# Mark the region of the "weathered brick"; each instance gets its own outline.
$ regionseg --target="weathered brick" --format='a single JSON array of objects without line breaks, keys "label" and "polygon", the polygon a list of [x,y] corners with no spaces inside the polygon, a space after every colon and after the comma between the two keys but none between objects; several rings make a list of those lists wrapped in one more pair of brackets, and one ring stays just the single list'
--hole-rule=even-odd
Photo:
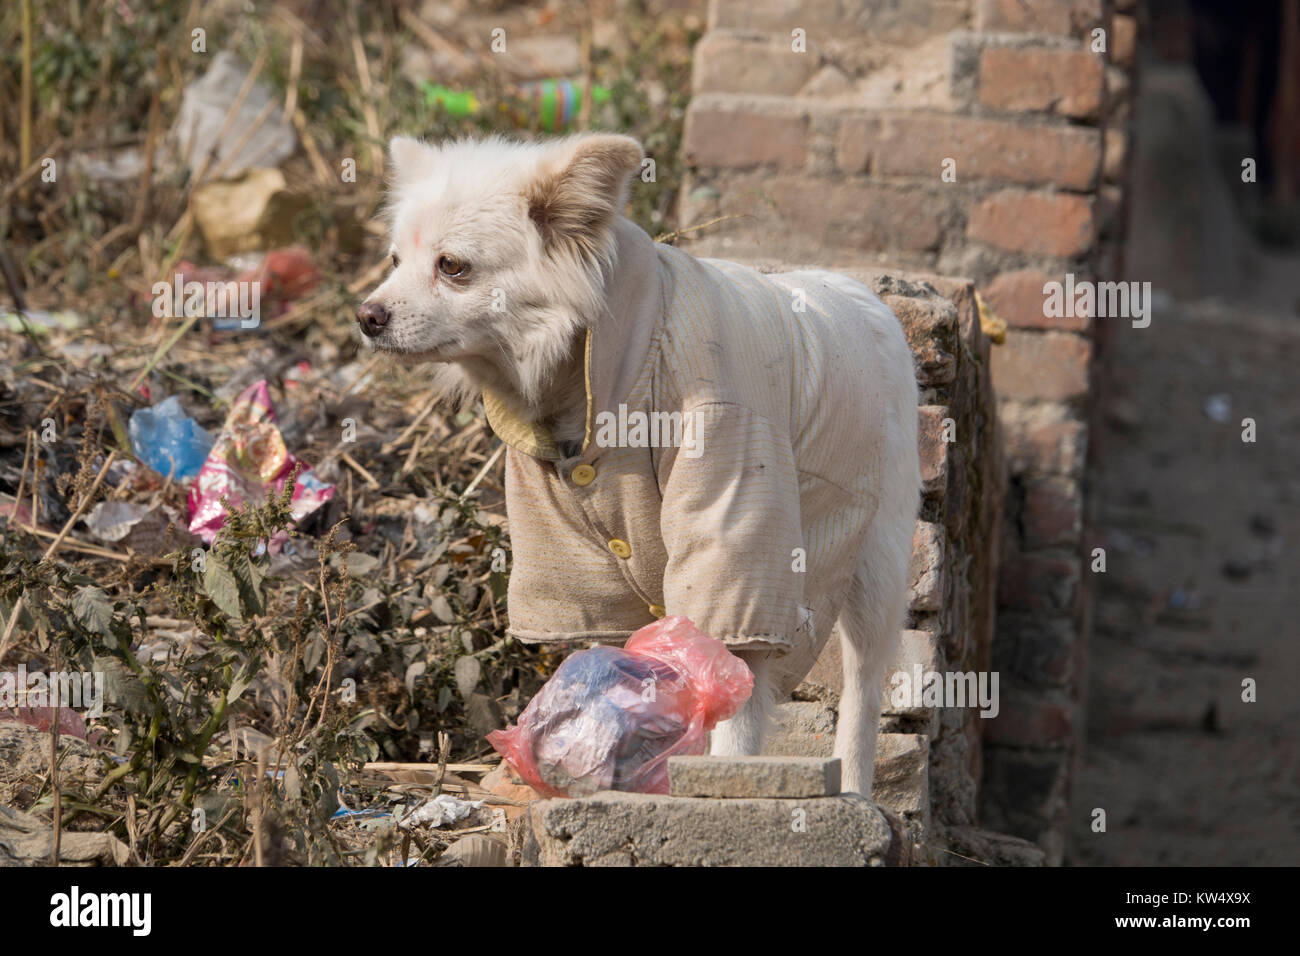
[{"label": "weathered brick", "polygon": [[842,119],[836,137],[836,167],[845,173],[856,174],[868,172],[873,151],[877,146],[879,123],[877,117],[850,116]]},{"label": "weathered brick", "polygon": [[909,608],[919,611],[936,611],[940,609],[944,596],[946,579],[945,570],[945,533],[942,526],[927,521],[918,521],[914,533],[909,568]]},{"label": "weathered brick", "polygon": [[1059,406],[1005,402],[999,409],[1008,471],[1013,475],[1060,475],[1077,478],[1082,474],[1086,453],[1087,429],[1083,421],[1062,419]]},{"label": "weathered brick", "polygon": [[783,756],[675,756],[668,759],[669,792],[671,796],[722,798],[798,798],[835,796],[840,793],[841,767],[839,759]]},{"label": "weathered brick", "polygon": [[1081,196],[1039,193],[1025,193],[1009,190],[991,195],[973,208],[968,219],[967,236],[1005,250],[1066,258],[1083,254],[1094,243],[1095,231],[1090,200]]},{"label": "weathered brick", "polygon": [[1127,69],[1112,65],[1106,67],[1106,98],[1107,124],[1112,127],[1124,126],[1128,117],[1128,109],[1132,94],[1132,83]]},{"label": "weathered brick", "polygon": [[1031,549],[1075,545],[1079,543],[1082,526],[1082,496],[1079,484],[1068,478],[1056,477],[1033,481],[1027,485],[1021,516],[1026,548]]},{"label": "weathered brick", "polygon": [[966,0],[910,0],[906,3],[846,3],[842,0],[765,0],[759,4],[752,0],[714,0],[709,3],[709,28],[727,27],[775,33],[788,40],[794,27],[805,30],[809,40],[840,41],[860,47],[866,41],[910,47],[929,37],[941,35],[962,27],[968,17]]},{"label": "weathered brick", "polygon": [[1131,66],[1136,58],[1137,40],[1137,22],[1134,17],[1125,15],[1114,15],[1111,20],[1110,47],[1111,60],[1115,63],[1124,66]]},{"label": "weathered brick", "polygon": [[683,146],[686,161],[690,166],[732,168],[770,167],[785,170],[802,169],[807,162],[808,116],[745,109],[742,105],[720,104],[715,100],[706,105],[693,105],[687,116]]},{"label": "weathered brick", "polygon": [[1004,344],[993,349],[991,362],[993,383],[997,395],[1010,398],[1066,401],[1080,398],[1088,393],[1091,344],[1084,338],[1068,333],[1009,330]]},{"label": "weathered brick", "polygon": [[919,448],[923,489],[926,495],[939,494],[946,488],[948,473],[948,444],[944,439],[943,421],[950,416],[948,406],[921,406],[918,411]]},{"label": "weathered brick", "polygon": [[1075,608],[1081,574],[1080,559],[1075,556],[1061,556],[1048,553],[1020,554],[1015,552],[1004,557],[999,569],[998,599],[1000,605],[1009,609],[1036,612],[1072,613]]},{"label": "weathered brick", "polygon": [[762,190],[775,204],[777,214],[784,223],[831,246],[851,246],[867,251],[878,251],[892,246],[914,251],[936,249],[942,237],[941,225],[935,214],[935,204],[925,192],[883,184],[832,183],[819,180],[783,177],[767,180]]},{"label": "weathered brick", "polygon": [[692,85],[694,94],[717,93],[741,93],[791,96],[795,94],[812,76],[818,67],[819,57],[813,53],[795,53],[788,42],[734,31],[714,30],[705,34],[695,46]]},{"label": "weathered brick", "polygon": [[979,101],[986,106],[1013,111],[1041,111],[1078,119],[1094,118],[1100,110],[1103,102],[1105,64],[1099,55],[1084,51],[1036,48],[986,47],[981,54],[979,70]]},{"label": "weathered brick", "polygon": [[1079,637],[1074,621],[1068,618],[1014,613],[1005,611],[998,616],[996,636],[993,651],[993,666],[1004,673],[1010,669],[1018,683],[1031,686],[1065,687],[1072,676]]},{"label": "weathered brick", "polygon": [[981,795],[980,818],[982,825],[1041,843],[1047,855],[1046,865],[1060,865],[1063,854],[1065,819],[1068,809],[1068,783],[1070,776],[1070,753],[1065,750],[1045,750],[989,745],[984,748],[985,762],[984,787]]},{"label": "weathered brick", "polygon": [[1122,129],[1111,128],[1105,130],[1103,134],[1103,178],[1109,182],[1120,182],[1123,177],[1127,151],[1127,135]]},{"label": "weathered brick", "polygon": [[984,740],[993,745],[1048,748],[1065,746],[1071,742],[1074,732],[1073,705],[1059,692],[1034,693],[1021,688],[1001,694],[1000,711],[997,716],[984,721]]},{"label": "weathered brick", "polygon": [[1120,186],[1113,184],[1105,184],[1099,189],[1095,206],[1098,237],[1114,237],[1123,235],[1124,191]]},{"label": "weathered brick", "polygon": [[955,305],[949,300],[933,296],[922,297],[884,294],[880,297],[894,312],[903,327],[913,354],[918,383],[924,386],[947,384],[954,381],[956,373],[957,324],[958,318]]},{"label": "weathered brick", "polygon": [[1051,276],[1039,270],[1025,269],[1004,273],[998,276],[981,292],[983,298],[996,314],[1014,328],[1051,329],[1080,332],[1086,332],[1091,322],[1088,316],[1064,316],[1058,317],[1046,315],[1044,286],[1050,281],[1063,282],[1063,276]]},{"label": "weathered brick", "polygon": [[900,636],[899,645],[892,665],[886,669],[882,682],[881,692],[882,714],[896,716],[925,716],[931,714],[932,709],[915,696],[925,689],[916,685],[915,674],[919,666],[923,679],[925,674],[939,671],[941,664],[938,638],[932,632],[916,630],[904,630]]},{"label": "weathered brick", "polygon": [[954,159],[957,181],[997,181],[1027,185],[1055,185],[1068,189],[1085,190],[1095,185],[1101,162],[1100,132],[1085,127],[1029,125],[1000,120],[964,117],[948,114],[886,112],[878,115],[847,118],[841,123],[836,142],[837,166],[846,172],[861,172],[869,167],[873,174],[929,178],[939,183],[945,160]]},{"label": "weathered brick", "polygon": [[1040,33],[1081,36],[1101,22],[1101,0],[978,0],[975,19],[975,29],[979,31],[995,31]]},{"label": "weathered brick", "polygon": [[929,737],[916,734],[881,734],[878,739],[873,785],[873,795],[876,802],[898,813],[927,814],[929,807]]}]

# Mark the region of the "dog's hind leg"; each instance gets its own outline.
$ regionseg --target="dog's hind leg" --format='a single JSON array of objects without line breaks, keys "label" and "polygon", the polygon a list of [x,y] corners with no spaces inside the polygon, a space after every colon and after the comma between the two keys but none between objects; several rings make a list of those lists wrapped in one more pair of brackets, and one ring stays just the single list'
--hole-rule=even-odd
[{"label": "dog's hind leg", "polygon": [[839,706],[834,753],[841,761],[842,789],[870,798],[881,704],[880,697],[885,671],[894,660],[906,611],[907,573],[914,523],[911,513],[901,509],[890,515],[880,514],[868,534],[851,589],[835,625],[841,640],[843,664],[843,688]]},{"label": "dog's hind leg", "polygon": [[754,756],[761,752],[774,706],[774,693],[770,668],[771,651],[734,651],[749,667],[754,676],[753,692],[735,716],[718,724],[711,733],[709,753],[716,756]]}]

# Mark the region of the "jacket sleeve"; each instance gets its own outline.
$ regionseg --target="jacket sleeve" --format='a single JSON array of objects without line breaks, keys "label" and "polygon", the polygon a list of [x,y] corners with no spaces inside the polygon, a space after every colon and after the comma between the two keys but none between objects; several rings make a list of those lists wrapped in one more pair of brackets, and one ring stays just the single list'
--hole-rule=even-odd
[{"label": "jacket sleeve", "polygon": [[794,550],[803,547],[798,479],[790,437],[753,410],[738,404],[710,403],[688,408],[687,439],[661,461],[661,534],[668,554],[663,585],[666,614],[688,616],[700,629],[734,647],[789,649],[804,621],[801,611],[804,575]]}]

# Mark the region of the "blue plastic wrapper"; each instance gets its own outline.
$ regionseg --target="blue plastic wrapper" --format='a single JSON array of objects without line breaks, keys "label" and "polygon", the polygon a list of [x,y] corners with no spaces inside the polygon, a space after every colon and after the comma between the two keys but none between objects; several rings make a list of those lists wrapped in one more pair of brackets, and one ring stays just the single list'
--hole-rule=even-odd
[{"label": "blue plastic wrapper", "polygon": [[137,457],[152,469],[165,476],[171,474],[174,479],[189,479],[198,475],[214,443],[214,437],[185,414],[177,397],[172,396],[155,406],[136,410],[129,419],[129,436]]}]

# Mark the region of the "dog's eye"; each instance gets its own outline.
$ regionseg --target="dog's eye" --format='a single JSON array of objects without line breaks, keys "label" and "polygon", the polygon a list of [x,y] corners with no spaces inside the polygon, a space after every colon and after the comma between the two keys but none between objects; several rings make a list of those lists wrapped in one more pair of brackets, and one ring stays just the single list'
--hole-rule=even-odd
[{"label": "dog's eye", "polygon": [[443,255],[437,259],[437,269],[444,275],[450,277],[460,277],[465,275],[469,270],[469,265],[465,263],[453,256]]},{"label": "dog's eye", "polygon": [[400,259],[397,253],[394,252],[390,254],[391,256],[391,262],[393,269],[397,268],[400,264]]}]

